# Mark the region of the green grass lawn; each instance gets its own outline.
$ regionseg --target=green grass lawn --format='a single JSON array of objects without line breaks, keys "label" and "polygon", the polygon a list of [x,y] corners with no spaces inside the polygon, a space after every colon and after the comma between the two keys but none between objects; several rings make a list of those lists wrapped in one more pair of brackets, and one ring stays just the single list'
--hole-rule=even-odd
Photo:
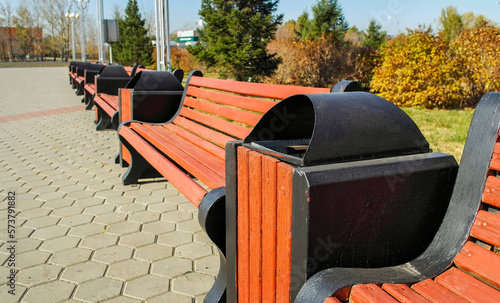
[{"label": "green grass lawn", "polygon": [[467,134],[467,133],[474,110],[473,109],[455,110],[434,110],[411,108],[402,108],[416,123],[429,143],[434,152],[441,152],[453,155],[459,163]]}]

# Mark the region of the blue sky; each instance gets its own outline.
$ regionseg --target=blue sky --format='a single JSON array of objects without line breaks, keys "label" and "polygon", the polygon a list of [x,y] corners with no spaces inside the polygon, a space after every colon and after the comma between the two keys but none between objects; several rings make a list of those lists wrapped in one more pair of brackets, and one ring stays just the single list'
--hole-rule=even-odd
[{"label": "blue sky", "polygon": [[[490,19],[500,24],[500,7],[495,1],[485,0],[456,0],[452,1],[432,0],[374,0],[370,1],[364,0],[340,0],[344,15],[350,26],[356,25],[359,29],[363,30],[367,28],[370,19],[375,18],[390,35],[405,31],[405,28],[415,29],[420,24],[432,25],[435,30],[436,20],[440,17],[441,9],[451,5],[457,7],[459,13],[472,12],[485,15]],[[170,16],[170,27],[172,31],[184,29],[192,29],[199,17],[198,12],[201,6],[201,0],[169,0]],[[284,14],[284,21],[295,19],[306,10],[310,11],[311,6],[315,4],[318,0],[281,0],[278,5],[278,13]],[[117,4],[125,9],[127,0],[104,0],[105,18],[112,18],[113,7]],[[138,0],[141,12],[150,11],[154,12],[154,0]],[[89,8],[89,14],[96,15],[96,0],[91,0]]]}]

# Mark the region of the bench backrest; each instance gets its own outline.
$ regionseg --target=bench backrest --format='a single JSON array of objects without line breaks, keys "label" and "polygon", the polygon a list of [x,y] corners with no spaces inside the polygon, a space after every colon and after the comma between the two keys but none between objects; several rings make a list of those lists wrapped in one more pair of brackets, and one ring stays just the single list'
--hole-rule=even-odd
[{"label": "bench backrest", "polygon": [[221,147],[225,146],[228,141],[245,138],[262,116],[266,112],[279,101],[296,94],[323,93],[328,93],[331,89],[255,83],[206,78],[198,71],[192,71],[189,77],[183,97],[183,103],[173,123],[178,125]]}]

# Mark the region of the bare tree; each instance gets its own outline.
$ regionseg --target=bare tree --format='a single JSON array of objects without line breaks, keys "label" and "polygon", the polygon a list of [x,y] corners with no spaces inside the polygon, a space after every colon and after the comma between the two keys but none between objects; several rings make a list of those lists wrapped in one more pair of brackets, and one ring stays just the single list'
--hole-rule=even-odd
[{"label": "bare tree", "polygon": [[68,13],[73,9],[74,2],[70,0],[34,0],[37,2],[38,8],[43,18],[50,33],[52,46],[54,54],[54,62],[57,55],[56,53],[58,48],[61,57],[61,61],[66,60],[67,62],[69,48],[70,34],[70,22],[66,15]]}]

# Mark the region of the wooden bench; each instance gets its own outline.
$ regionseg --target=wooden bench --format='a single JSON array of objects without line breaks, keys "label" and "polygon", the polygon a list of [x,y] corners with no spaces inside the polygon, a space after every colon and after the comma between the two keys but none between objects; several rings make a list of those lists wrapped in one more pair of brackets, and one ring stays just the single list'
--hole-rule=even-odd
[{"label": "wooden bench", "polygon": [[[125,87],[130,80],[134,76],[136,71],[140,70],[139,66],[134,66],[132,73],[132,75],[128,73],[124,66],[120,65],[107,65],[102,69],[100,70],[98,74],[94,76],[94,85],[90,84],[85,86],[87,98],[84,99],[86,103],[85,109],[90,110],[94,106],[95,102],[95,98],[97,94],[102,93],[117,96],[119,89]],[[97,114],[95,122],[98,123]]]},{"label": "wooden bench", "polygon": [[487,93],[477,105],[471,124],[449,206],[437,232],[425,251],[411,261],[398,265],[376,268],[348,268],[336,267],[323,270],[310,277],[303,286],[295,299],[295,303],[374,302],[382,303],[401,302],[470,302],[487,303],[500,302],[500,257],[499,253],[500,241],[500,138],[499,134],[500,114],[500,93]]},{"label": "wooden bench", "polygon": [[[144,122],[157,123],[166,122],[175,114],[181,99],[183,88],[181,84],[184,74],[182,70],[176,69],[172,73],[139,69],[139,71],[127,84],[124,89],[120,88],[117,95],[102,93],[98,93],[94,99],[97,113],[98,121],[96,129],[99,130],[110,128],[117,130],[119,124],[126,120],[120,120],[121,107],[125,107],[128,112],[125,116],[129,120],[138,120]],[[172,105],[176,106],[174,112],[170,114]],[[175,100],[171,99],[176,96]]]},{"label": "wooden bench", "polygon": [[[183,95],[182,104],[174,118],[163,124],[152,124],[129,121],[121,124],[118,130],[120,140],[131,155],[130,165],[122,180],[125,185],[137,183],[146,171],[152,167],[170,182],[190,201],[198,207],[207,192],[225,185],[224,156],[225,142],[246,137],[262,115],[280,100],[295,94],[329,92],[330,89],[251,83],[205,78],[196,70],[189,75]],[[204,184],[199,184],[194,178]]]}]

